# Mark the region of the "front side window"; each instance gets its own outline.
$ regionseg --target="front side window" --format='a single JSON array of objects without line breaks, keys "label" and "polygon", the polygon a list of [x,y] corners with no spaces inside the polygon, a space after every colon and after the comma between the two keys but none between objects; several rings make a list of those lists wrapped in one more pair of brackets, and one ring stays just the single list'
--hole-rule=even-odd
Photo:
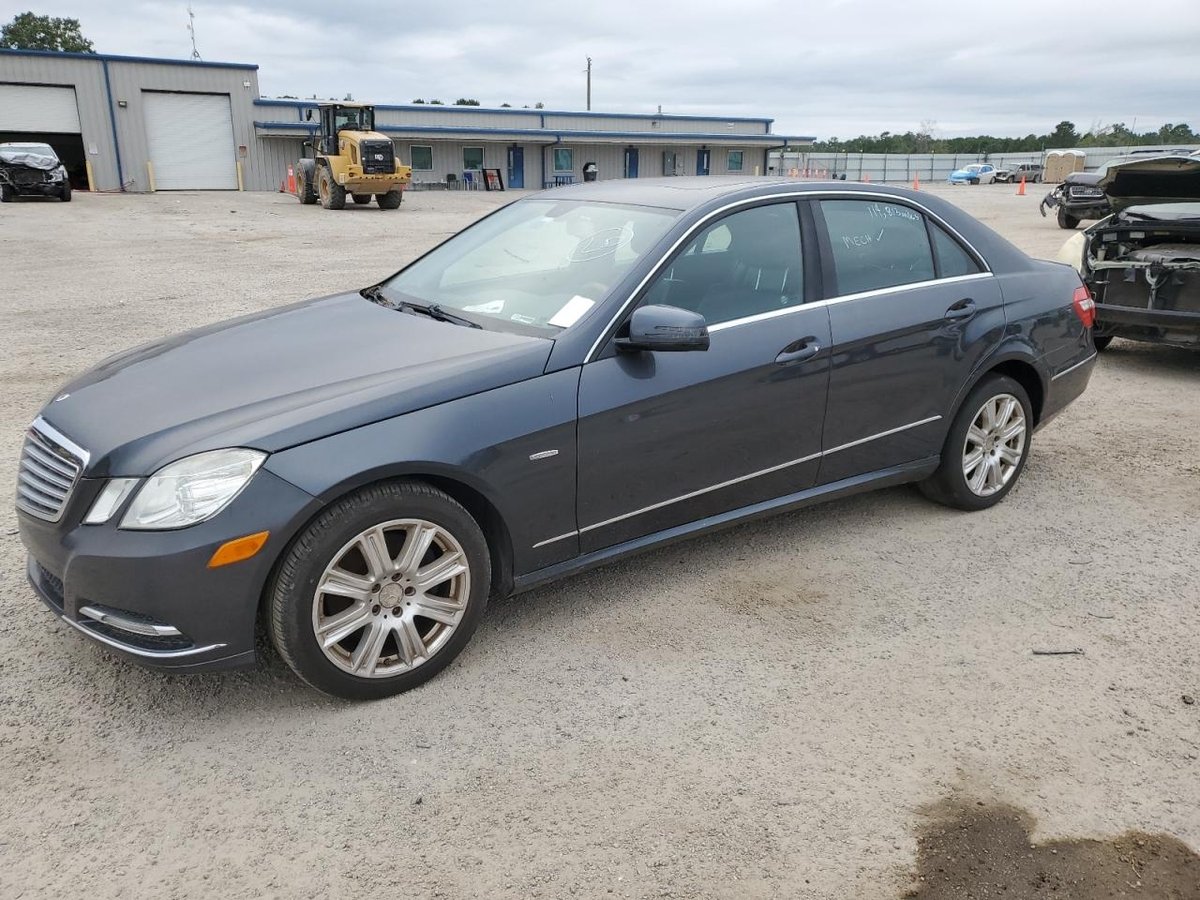
[{"label": "front side window", "polygon": [[933,257],[924,217],[921,213],[907,206],[870,200],[821,200],[820,206],[826,225],[834,262],[837,294],[842,295],[875,290],[934,279],[935,274]]},{"label": "front side window", "polygon": [[482,170],[484,162],[484,152],[482,147],[465,147],[463,150],[463,166],[464,170]]},{"label": "front side window", "polygon": [[414,170],[421,171],[432,171],[433,167],[433,155],[431,146],[412,146],[410,151],[411,161],[411,166]]},{"label": "front side window", "polygon": [[743,171],[744,161],[744,151],[738,150],[732,150],[728,152],[727,167],[727,171],[732,172],[739,172]]},{"label": "front side window", "polygon": [[573,324],[604,298],[642,254],[654,247],[679,215],[675,210],[575,201],[528,200],[513,204],[484,219],[409,266],[383,285],[385,298],[393,302],[438,303],[488,327],[550,336]]},{"label": "front side window", "polygon": [[643,299],[643,304],[664,304],[699,312],[710,325],[782,309],[803,303],[803,272],[800,230],[797,207],[791,202],[753,208],[732,214],[705,229],[659,274]]},{"label": "front side window", "polygon": [[555,173],[570,173],[574,171],[573,158],[573,150],[569,148],[555,148],[553,151],[553,169]]}]

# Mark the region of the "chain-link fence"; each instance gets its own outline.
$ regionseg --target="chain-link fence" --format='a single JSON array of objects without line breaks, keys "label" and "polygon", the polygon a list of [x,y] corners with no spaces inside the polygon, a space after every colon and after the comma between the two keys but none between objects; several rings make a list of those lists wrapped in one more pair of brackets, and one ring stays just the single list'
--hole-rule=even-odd
[{"label": "chain-link fence", "polygon": [[[911,183],[915,179],[925,182],[946,181],[952,172],[969,164],[986,162],[1001,168],[1011,168],[1021,164],[1043,164],[1047,152],[1032,152],[985,154],[929,154],[825,153],[798,151],[776,151],[771,154],[768,174],[815,178],[839,178],[844,174],[847,180],[881,182]],[[1079,148],[1084,155],[1084,169],[1093,170],[1110,159],[1136,151],[1200,150],[1198,145],[1165,145],[1158,147]]]}]

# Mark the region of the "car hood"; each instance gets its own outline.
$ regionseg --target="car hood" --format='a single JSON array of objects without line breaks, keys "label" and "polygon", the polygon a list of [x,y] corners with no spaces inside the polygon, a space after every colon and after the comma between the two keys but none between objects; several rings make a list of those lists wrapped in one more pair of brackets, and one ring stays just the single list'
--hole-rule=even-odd
[{"label": "car hood", "polygon": [[65,386],[42,412],[46,420],[90,453],[86,474],[98,477],[148,475],[167,462],[204,450],[240,445],[272,452],[393,416],[541,375],[554,341],[445,323],[379,306],[354,293],[313,300],[199,329],[114,356]]},{"label": "car hood", "polygon": [[1186,156],[1171,155],[1142,158],[1111,164],[1098,176],[1096,183],[1105,193],[1115,212],[1134,206],[1164,203],[1174,203],[1200,200],[1200,156]]},{"label": "car hood", "polygon": [[60,160],[55,156],[40,150],[9,145],[0,145],[0,163],[16,166],[22,166],[41,170],[50,171],[58,168],[61,164]]}]

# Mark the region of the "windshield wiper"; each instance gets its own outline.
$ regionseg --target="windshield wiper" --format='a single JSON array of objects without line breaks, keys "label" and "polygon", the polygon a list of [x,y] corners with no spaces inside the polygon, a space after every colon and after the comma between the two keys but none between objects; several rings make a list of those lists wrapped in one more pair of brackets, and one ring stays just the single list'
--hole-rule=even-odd
[{"label": "windshield wiper", "polygon": [[410,301],[400,301],[397,307],[402,310],[417,314],[425,315],[435,320],[478,329],[482,326],[471,320],[453,313],[436,303],[425,305],[414,303]]},{"label": "windshield wiper", "polygon": [[388,308],[412,314],[424,315],[435,320],[478,329],[483,327],[478,323],[449,311],[437,303],[425,305],[406,300],[391,300],[383,292],[382,285],[374,285],[360,290],[360,295],[373,302]]}]

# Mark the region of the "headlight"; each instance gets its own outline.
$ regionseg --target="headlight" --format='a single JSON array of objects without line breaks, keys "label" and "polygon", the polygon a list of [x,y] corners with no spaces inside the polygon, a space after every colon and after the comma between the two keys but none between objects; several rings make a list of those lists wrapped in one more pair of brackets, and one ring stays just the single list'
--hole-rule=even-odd
[{"label": "headlight", "polygon": [[169,464],[148,479],[139,491],[121,522],[120,528],[150,530],[181,528],[196,524],[214,516],[229,504],[247,484],[266,458],[266,453],[250,449],[234,448],[200,453]]}]

